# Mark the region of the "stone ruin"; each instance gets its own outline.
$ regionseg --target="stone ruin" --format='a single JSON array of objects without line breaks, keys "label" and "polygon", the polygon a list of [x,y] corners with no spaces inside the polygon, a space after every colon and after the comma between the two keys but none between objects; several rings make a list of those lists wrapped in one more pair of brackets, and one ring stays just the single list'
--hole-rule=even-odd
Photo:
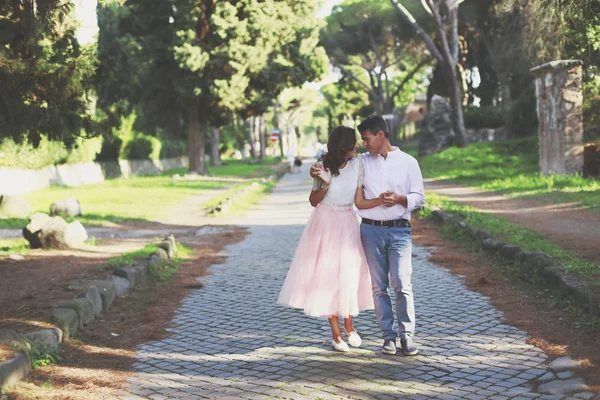
[{"label": "stone ruin", "polygon": [[539,137],[540,169],[542,174],[573,174],[582,172],[583,164],[583,128],[582,105],[582,62],[577,60],[562,60],[547,63],[531,69],[536,77],[535,82],[537,101],[537,112],[539,123],[538,133]]}]

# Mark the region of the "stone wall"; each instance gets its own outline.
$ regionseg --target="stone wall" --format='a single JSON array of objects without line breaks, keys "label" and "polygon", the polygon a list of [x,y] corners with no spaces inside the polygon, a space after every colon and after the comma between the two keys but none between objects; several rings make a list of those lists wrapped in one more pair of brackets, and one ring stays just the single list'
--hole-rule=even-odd
[{"label": "stone wall", "polygon": [[540,169],[542,174],[566,174],[581,173],[583,165],[583,130],[582,107],[582,62],[575,60],[564,60],[551,62],[531,69],[536,77],[535,81],[537,100],[537,112],[539,123],[538,133],[539,137]]},{"label": "stone wall", "polygon": [[152,160],[123,160],[111,162],[93,162],[76,164],[54,165],[35,170],[0,167],[0,194],[16,195],[46,188],[50,186],[78,186],[88,184],[97,184],[105,180],[119,177],[128,178],[134,176],[155,175],[167,170],[189,166],[187,158],[183,157],[156,161]]}]

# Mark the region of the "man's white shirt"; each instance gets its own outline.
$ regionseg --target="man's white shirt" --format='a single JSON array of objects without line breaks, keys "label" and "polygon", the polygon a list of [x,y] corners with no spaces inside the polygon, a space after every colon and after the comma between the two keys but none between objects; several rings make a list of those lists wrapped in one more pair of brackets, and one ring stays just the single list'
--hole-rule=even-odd
[{"label": "man's white shirt", "polygon": [[425,203],[424,189],[422,175],[417,160],[394,146],[392,151],[388,152],[387,157],[383,158],[380,154],[365,153],[360,156],[364,169],[364,176],[363,183],[365,199],[375,199],[383,192],[392,191],[400,195],[407,195],[407,209],[399,204],[389,207],[382,205],[368,209],[358,210],[359,215],[364,218],[382,221],[389,220],[394,220],[402,218],[409,220],[411,216],[411,211],[421,206]]}]

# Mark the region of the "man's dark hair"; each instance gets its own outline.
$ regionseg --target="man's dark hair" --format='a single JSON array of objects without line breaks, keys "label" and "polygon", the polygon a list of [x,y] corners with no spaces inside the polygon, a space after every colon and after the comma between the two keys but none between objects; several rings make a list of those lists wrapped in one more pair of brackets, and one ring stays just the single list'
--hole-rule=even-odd
[{"label": "man's dark hair", "polygon": [[389,138],[389,134],[388,125],[381,115],[372,114],[366,118],[358,125],[357,129],[362,135],[366,130],[370,130],[373,135],[376,135],[379,130],[384,132],[385,136]]}]

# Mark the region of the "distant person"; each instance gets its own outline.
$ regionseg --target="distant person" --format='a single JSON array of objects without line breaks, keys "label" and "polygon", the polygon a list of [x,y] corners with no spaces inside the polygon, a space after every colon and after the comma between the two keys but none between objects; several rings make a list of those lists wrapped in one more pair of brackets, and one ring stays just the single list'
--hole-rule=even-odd
[{"label": "distant person", "polygon": [[294,162],[294,172],[301,173],[302,159],[299,155],[295,157]]},{"label": "distant person", "polygon": [[288,172],[292,172],[294,163],[294,153],[290,146],[290,148],[288,150],[287,156],[288,168]]},{"label": "distant person", "polygon": [[[384,338],[382,349],[383,354],[396,354],[396,338],[400,337],[402,352],[411,357],[419,352],[413,340],[415,331],[415,312],[411,279],[412,271],[412,254],[411,211],[423,205],[425,201],[423,181],[420,168],[416,159],[390,144],[387,123],[380,115],[371,115],[357,126],[368,153],[361,155],[360,159],[364,166],[364,196],[368,199],[382,199],[382,204],[373,208],[358,210],[362,220],[360,227],[361,238],[373,283],[372,288],[377,319]],[[314,177],[323,175],[321,165],[316,164],[311,167],[310,175]],[[388,290],[390,283],[395,295],[395,307],[392,306]],[[399,328],[397,333],[393,328],[395,310]]]},{"label": "distant person", "polygon": [[328,317],[333,338],[331,344],[334,350],[344,352],[349,350],[348,344],[343,340],[338,317],[343,318],[345,331],[350,345],[356,347],[361,346],[361,339],[353,325],[353,317],[361,310],[374,309],[371,287],[371,280],[365,256],[360,239],[359,226],[353,206],[360,208],[374,207],[382,204],[382,198],[364,200],[362,179],[363,171],[362,162],[355,157],[357,148],[355,129],[339,126],[332,130],[328,143],[328,153],[323,155],[323,167],[315,177],[309,200],[314,209],[304,230],[278,299],[277,303],[301,309],[309,316]]}]

